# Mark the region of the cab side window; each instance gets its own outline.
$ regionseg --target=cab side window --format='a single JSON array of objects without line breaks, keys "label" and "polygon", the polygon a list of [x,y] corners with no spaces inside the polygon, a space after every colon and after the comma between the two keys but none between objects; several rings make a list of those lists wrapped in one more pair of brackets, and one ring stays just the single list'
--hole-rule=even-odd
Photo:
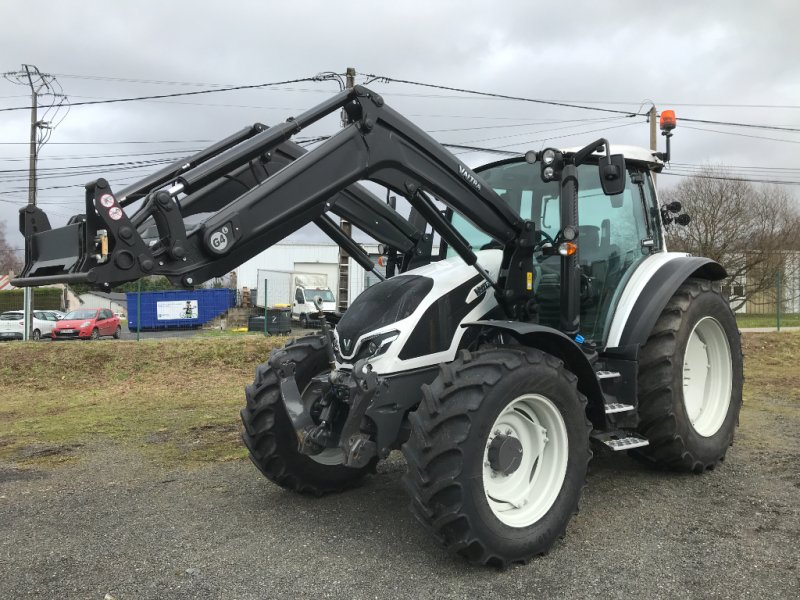
[{"label": "cab side window", "polygon": [[306,301],[303,294],[302,290],[299,288],[296,290],[296,294],[295,299],[298,304],[304,304]]}]

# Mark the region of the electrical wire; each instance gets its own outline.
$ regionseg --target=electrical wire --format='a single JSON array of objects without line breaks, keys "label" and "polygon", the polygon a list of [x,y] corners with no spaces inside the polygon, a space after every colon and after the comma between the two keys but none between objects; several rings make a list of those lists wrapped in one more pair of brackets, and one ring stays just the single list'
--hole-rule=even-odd
[{"label": "electrical wire", "polygon": [[740,182],[769,184],[778,185],[800,185],[800,181],[794,181],[767,179],[740,178],[734,177],[728,177],[712,175],[706,175],[695,173],[680,173],[669,170],[665,170],[658,174],[662,177],[662,175],[705,179],[732,181]]},{"label": "electrical wire", "polygon": [[[530,98],[454,87],[395,78],[370,74],[364,76],[370,79],[367,83],[374,81],[389,83],[399,83],[481,96],[486,97],[564,107],[615,113],[625,115],[630,117],[643,115],[644,113],[619,110],[583,104]],[[693,118],[689,117],[680,117],[680,121],[722,125],[793,132],[800,132],[800,128],[779,126],[763,124],[744,123]]]},{"label": "electrical wire", "polygon": [[[242,85],[220,88],[166,94],[97,100],[92,100],[72,103],[72,107],[103,104],[118,103],[179,97],[243,90],[254,89],[299,82],[308,81],[319,81],[314,77],[307,77],[275,82],[247,85]],[[23,110],[31,110],[30,106],[26,107],[18,107],[0,108],[0,112],[5,112]]]},{"label": "electrical wire", "polygon": [[734,136],[741,137],[787,143],[796,144],[800,144],[800,140],[790,140],[783,138],[775,138],[735,132],[725,131],[707,128],[696,127],[683,124],[682,129],[688,129]]}]

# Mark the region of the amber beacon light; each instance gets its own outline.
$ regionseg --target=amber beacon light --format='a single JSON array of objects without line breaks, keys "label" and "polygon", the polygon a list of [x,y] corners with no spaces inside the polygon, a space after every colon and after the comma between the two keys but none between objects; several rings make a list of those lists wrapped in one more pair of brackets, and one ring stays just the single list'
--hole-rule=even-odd
[{"label": "amber beacon light", "polygon": [[661,112],[660,119],[660,129],[663,131],[668,132],[672,130],[676,127],[676,118],[674,110],[665,110]]}]

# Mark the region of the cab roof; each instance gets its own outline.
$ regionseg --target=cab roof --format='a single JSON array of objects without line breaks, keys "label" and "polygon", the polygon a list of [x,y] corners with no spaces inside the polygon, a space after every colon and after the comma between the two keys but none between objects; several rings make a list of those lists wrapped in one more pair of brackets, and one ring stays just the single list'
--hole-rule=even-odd
[{"label": "cab roof", "polygon": [[[610,144],[612,154],[623,154],[627,162],[628,161],[645,164],[652,170],[659,172],[664,168],[664,162],[656,157],[653,150],[646,149],[639,146],[616,144]],[[567,152],[575,152],[583,148],[581,147],[571,147],[569,148],[563,148],[562,151]],[[599,153],[595,152],[594,155],[598,156],[605,155],[605,152]]]}]

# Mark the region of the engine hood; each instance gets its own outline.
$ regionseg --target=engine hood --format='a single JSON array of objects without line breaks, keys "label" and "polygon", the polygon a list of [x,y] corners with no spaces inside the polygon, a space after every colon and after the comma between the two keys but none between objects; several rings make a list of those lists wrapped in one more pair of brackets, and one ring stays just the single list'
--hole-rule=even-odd
[{"label": "engine hood", "polygon": [[[393,365],[392,369],[415,368],[421,357],[448,352],[453,344],[457,345],[464,331],[458,326],[469,315],[470,320],[482,317],[497,304],[488,286],[473,267],[466,265],[458,256],[429,264],[378,283],[370,287],[356,298],[337,325],[334,334],[337,362],[345,366],[373,354],[367,351],[371,341],[373,349],[391,344],[391,349],[377,354],[373,363],[376,368],[392,356],[408,365]],[[502,256],[500,250],[486,250],[477,253],[480,265],[496,279]]]}]

